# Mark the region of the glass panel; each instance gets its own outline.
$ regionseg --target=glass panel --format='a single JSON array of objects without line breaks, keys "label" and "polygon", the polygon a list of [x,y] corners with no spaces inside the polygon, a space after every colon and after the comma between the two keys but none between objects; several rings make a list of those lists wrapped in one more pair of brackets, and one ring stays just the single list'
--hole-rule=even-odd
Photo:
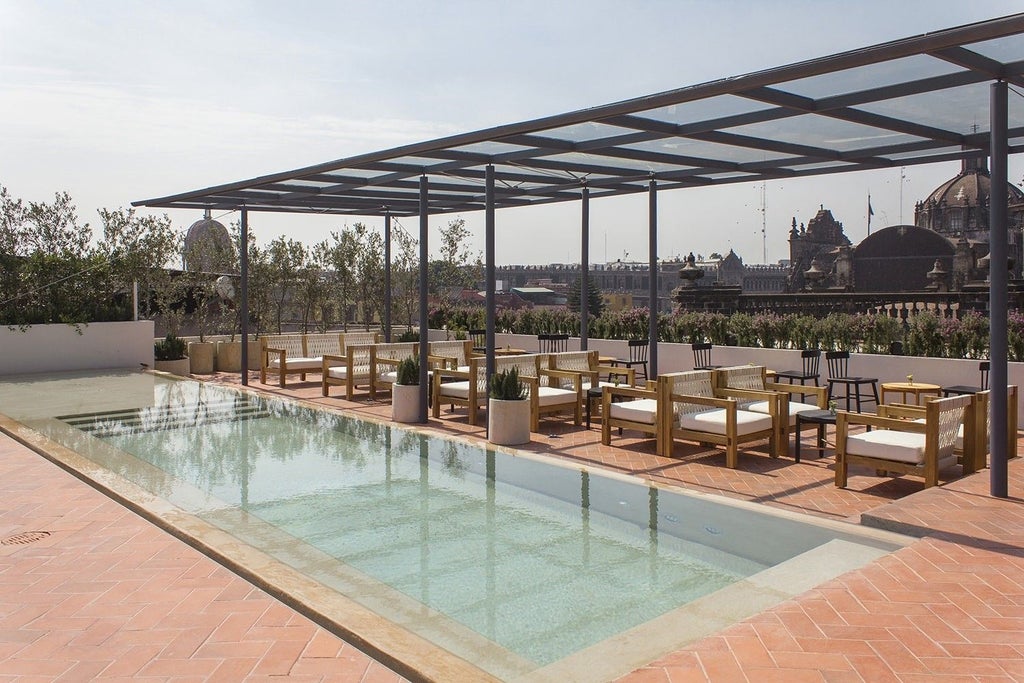
[{"label": "glass panel", "polygon": [[815,99],[835,95],[897,84],[903,82],[958,72],[963,69],[948,62],[924,55],[916,55],[910,57],[823,74],[780,84],[779,89]]},{"label": "glass panel", "polygon": [[858,108],[866,111],[896,118],[903,119],[957,133],[964,134],[987,131],[989,127],[989,83],[977,83],[975,84],[866,104]]},{"label": "glass panel", "polygon": [[659,140],[624,146],[627,148],[668,153],[726,162],[730,165],[734,163],[748,163],[793,158],[795,156],[773,152],[686,138],[669,138],[663,140]]},{"label": "glass panel", "polygon": [[961,151],[959,146],[946,146],[933,149],[898,153],[884,156],[894,161],[900,161],[925,158],[935,156],[953,154],[957,154]]},{"label": "glass panel", "polygon": [[712,120],[734,115],[770,109],[772,107],[763,103],[731,95],[725,95],[667,106],[636,113],[638,116],[676,124],[686,124],[708,120]]},{"label": "glass panel", "polygon": [[1024,56],[1024,35],[1017,34],[991,40],[967,44],[962,47],[977,52],[984,56],[1004,63],[1020,61]]},{"label": "glass panel", "polygon": [[519,152],[529,148],[523,146],[493,141],[485,141],[474,144],[452,148],[455,151],[467,152],[477,154],[493,155]]},{"label": "glass panel", "polygon": [[821,116],[806,115],[798,118],[767,122],[734,128],[730,132],[772,140],[817,147],[844,152],[883,145],[909,143],[923,139],[922,138],[874,127]]},{"label": "glass panel", "polygon": [[539,131],[535,134],[545,137],[550,137],[575,142],[581,142],[628,134],[636,133],[635,129],[629,129],[596,122],[586,122],[563,127]]},{"label": "glass panel", "polygon": [[564,163],[619,168],[630,171],[665,171],[678,170],[679,165],[659,163],[641,160],[637,160],[583,153],[568,153],[545,157],[547,159]]}]

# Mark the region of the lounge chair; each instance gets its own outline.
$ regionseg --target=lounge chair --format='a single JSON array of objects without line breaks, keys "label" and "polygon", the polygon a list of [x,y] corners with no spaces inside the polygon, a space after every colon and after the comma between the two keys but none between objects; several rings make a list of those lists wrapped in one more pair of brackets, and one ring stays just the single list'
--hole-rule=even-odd
[{"label": "lounge chair", "polygon": [[740,409],[737,398],[724,396],[721,391],[714,388],[712,381],[713,371],[694,371],[664,374],[658,377],[660,400],[668,409],[661,410],[663,455],[670,455],[675,439],[717,444],[726,448],[726,467],[733,468],[738,467],[738,453],[740,445],[768,438],[770,455],[775,458],[783,448],[778,442],[780,432],[779,423],[786,419],[781,407],[781,396],[772,392],[749,392],[761,393],[771,406],[769,413],[761,413]]},{"label": "lounge chair", "polygon": [[[848,480],[848,469],[851,464],[862,464],[879,471],[913,474],[925,478],[925,488],[938,484],[939,471],[957,463],[955,450],[958,433],[966,418],[968,422],[965,434],[974,434],[974,414],[971,409],[974,398],[970,394],[926,401],[923,422],[912,420],[838,411],[837,415],[835,483],[837,487],[845,488]],[[850,434],[850,428],[856,425],[875,427],[869,432]]]},{"label": "lounge chair", "polygon": [[[778,422],[779,433],[777,442],[781,448],[780,455],[784,455],[788,447],[789,432],[795,428],[798,414],[828,408],[827,388],[818,386],[814,387],[767,381],[765,367],[761,366],[735,366],[714,370],[714,383],[720,394],[737,398],[741,409],[767,414],[772,412],[771,401],[763,398],[746,398],[734,391],[767,391],[779,394],[784,397],[781,407],[776,407],[776,411],[787,416]],[[804,395],[811,395],[815,398],[815,403],[807,403],[801,400]],[[816,424],[807,424],[805,428],[817,428]],[[799,439],[800,435],[796,433],[795,438]]]}]

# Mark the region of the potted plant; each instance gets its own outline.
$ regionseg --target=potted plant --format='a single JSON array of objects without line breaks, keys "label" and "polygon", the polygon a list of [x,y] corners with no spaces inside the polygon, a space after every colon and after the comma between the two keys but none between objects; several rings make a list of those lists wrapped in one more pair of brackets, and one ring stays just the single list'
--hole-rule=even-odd
[{"label": "potted plant", "polygon": [[189,359],[186,353],[186,346],[183,340],[172,334],[168,334],[164,339],[154,344],[154,369],[181,376],[188,376],[190,368]]},{"label": "potted plant", "polygon": [[198,341],[189,341],[188,346],[188,355],[190,363],[190,372],[197,374],[213,374],[214,368],[215,344],[207,340],[207,336],[210,331],[212,320],[212,287],[204,275],[194,274],[192,278],[193,282],[189,292],[194,304],[193,320],[198,336]]},{"label": "potted plant", "polygon": [[501,445],[519,445],[530,442],[530,403],[527,399],[526,385],[520,380],[518,371],[515,367],[494,374],[491,379],[488,406],[488,441]]},{"label": "potted plant", "polygon": [[420,421],[420,366],[418,356],[409,356],[398,363],[396,375],[396,380],[392,387],[392,419],[397,422],[411,423]]}]

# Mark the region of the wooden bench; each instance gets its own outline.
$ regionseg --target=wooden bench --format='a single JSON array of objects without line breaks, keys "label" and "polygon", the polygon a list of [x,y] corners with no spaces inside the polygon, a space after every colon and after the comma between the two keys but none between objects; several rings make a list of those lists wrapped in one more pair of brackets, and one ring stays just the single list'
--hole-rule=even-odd
[{"label": "wooden bench", "polygon": [[372,347],[380,341],[381,333],[368,331],[366,332],[347,332],[341,334],[341,354],[325,354],[322,359],[322,395],[329,396],[329,385],[344,385],[346,389],[346,399],[351,401],[356,384],[364,384],[372,389],[371,373]]}]

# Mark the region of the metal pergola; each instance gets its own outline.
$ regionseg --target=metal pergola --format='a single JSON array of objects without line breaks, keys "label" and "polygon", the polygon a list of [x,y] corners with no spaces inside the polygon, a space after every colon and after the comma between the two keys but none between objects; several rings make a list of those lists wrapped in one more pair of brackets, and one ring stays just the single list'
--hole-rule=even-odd
[{"label": "metal pergola", "polygon": [[[1008,154],[1024,151],[1024,96],[1008,99],[1010,88],[1024,89],[1024,14],[1016,14],[821,58],[614,103],[350,157],[303,168],[179,194],[134,202],[133,206],[241,211],[242,243],[246,244],[248,211],[383,216],[389,266],[391,216],[420,216],[420,264],[426,264],[428,215],[485,210],[485,248],[488,374],[494,369],[495,212],[499,209],[569,201],[581,202],[581,342],[586,347],[590,199],[645,192],[649,195],[650,302],[657,301],[657,195],[659,191],[907,166],[990,156],[992,189],[1006,186]],[[991,386],[1007,385],[1007,270],[991,268]],[[1007,260],[1006,193],[991,193],[991,263]],[[1006,443],[992,439],[992,494],[1007,496]],[[996,391],[991,398],[993,434],[1006,433],[1006,395]],[[427,330],[426,267],[420,266],[420,330]],[[650,370],[657,375],[657,315],[650,315]],[[247,262],[242,249],[243,340],[247,337]],[[427,344],[421,344],[421,392],[426,392]],[[427,420],[425,400],[421,403],[421,421]],[[390,331],[390,304],[384,326]],[[390,269],[385,284],[390,297]]]}]

